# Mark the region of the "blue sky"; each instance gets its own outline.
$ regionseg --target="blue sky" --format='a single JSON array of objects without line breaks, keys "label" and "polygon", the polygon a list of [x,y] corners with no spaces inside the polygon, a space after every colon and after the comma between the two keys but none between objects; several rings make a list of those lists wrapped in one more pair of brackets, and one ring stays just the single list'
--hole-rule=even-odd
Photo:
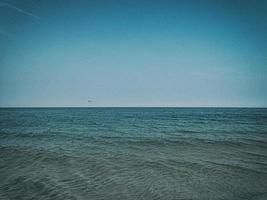
[{"label": "blue sky", "polygon": [[[91,1],[69,0],[64,1],[54,0],[26,0],[16,1],[0,0],[0,106],[155,106],[267,106],[267,1],[155,1]],[[88,103],[89,98],[92,102]]]}]

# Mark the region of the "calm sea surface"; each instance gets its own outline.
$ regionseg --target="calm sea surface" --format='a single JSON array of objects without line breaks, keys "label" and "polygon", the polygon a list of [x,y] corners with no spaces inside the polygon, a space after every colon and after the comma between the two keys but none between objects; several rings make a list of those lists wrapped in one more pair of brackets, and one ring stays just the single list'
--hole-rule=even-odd
[{"label": "calm sea surface", "polygon": [[252,199],[267,199],[267,109],[229,108],[54,108],[28,109],[0,109],[0,199],[59,199],[66,200],[70,199],[129,200],[147,199],[208,200],[231,199],[235,200]]}]

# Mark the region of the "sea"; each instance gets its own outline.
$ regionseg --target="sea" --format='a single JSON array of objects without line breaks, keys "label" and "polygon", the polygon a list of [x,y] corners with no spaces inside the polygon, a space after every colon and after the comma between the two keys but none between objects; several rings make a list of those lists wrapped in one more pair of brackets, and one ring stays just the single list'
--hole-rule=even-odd
[{"label": "sea", "polygon": [[158,200],[267,200],[267,108],[262,108],[0,108],[0,200],[10,199],[67,200]]}]

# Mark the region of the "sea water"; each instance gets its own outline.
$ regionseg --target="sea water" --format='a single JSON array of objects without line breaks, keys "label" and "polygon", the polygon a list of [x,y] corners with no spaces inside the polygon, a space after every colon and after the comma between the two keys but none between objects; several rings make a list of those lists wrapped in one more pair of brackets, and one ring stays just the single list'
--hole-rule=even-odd
[{"label": "sea water", "polygon": [[1,108],[0,113],[0,199],[93,199],[106,200],[169,199],[203,200],[230,199],[238,200],[249,199],[267,199],[267,109],[253,108]]}]

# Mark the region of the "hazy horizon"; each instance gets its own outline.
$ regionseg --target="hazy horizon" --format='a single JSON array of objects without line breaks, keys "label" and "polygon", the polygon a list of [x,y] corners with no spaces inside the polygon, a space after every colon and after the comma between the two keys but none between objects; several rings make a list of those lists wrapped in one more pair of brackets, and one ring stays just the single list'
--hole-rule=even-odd
[{"label": "hazy horizon", "polygon": [[138,106],[130,106],[132,105],[122,106],[118,105],[108,106],[102,105],[104,106],[94,106],[90,105],[86,106],[87,105],[79,106],[74,106],[60,105],[62,106],[56,105],[46,105],[44,106],[33,105],[29,106],[0,106],[0,110],[2,108],[267,108],[267,106],[187,106],[169,105],[166,106],[162,105],[152,105],[146,106],[142,105]]},{"label": "hazy horizon", "polygon": [[17,0],[0,0],[0,107],[267,107],[267,39],[267,1],[262,0],[254,1],[148,1],[100,1],[68,0],[64,1],[50,0],[21,1]]}]

